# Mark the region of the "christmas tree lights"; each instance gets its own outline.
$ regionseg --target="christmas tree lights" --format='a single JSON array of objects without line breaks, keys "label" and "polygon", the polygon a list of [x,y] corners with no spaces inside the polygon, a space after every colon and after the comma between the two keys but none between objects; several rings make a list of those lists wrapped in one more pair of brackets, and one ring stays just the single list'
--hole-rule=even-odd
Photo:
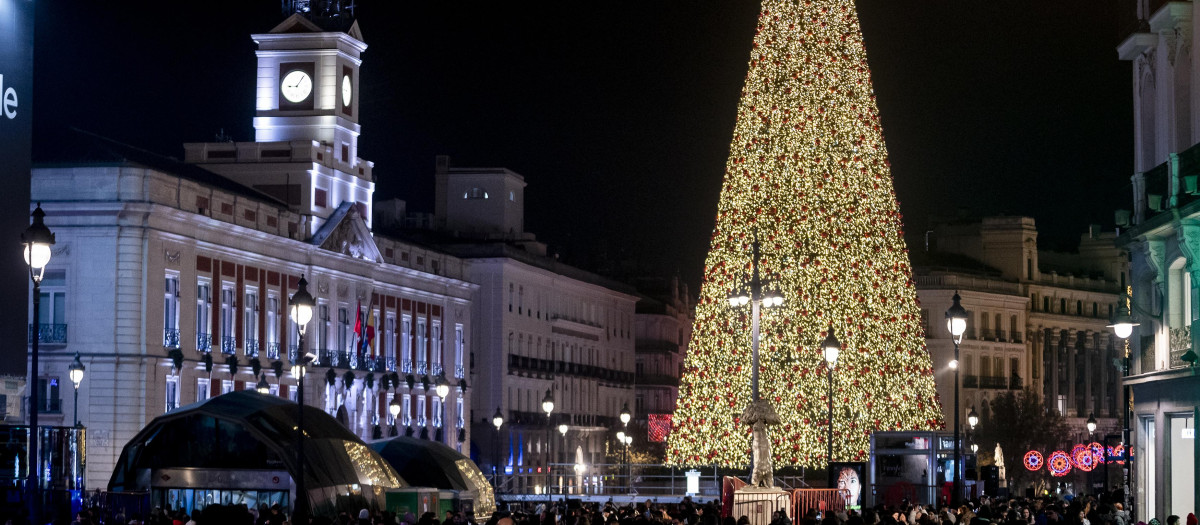
[{"label": "christmas tree lights", "polygon": [[728,294],[744,289],[750,276],[751,244],[756,237],[761,247],[763,275],[783,297],[783,305],[762,310],[760,394],[773,403],[783,423],[768,428],[775,465],[825,466],[828,424],[826,370],[820,345],[832,325],[843,345],[834,374],[833,453],[835,461],[866,460],[871,431],[942,428],[941,414],[905,245],[857,14],[852,0],[764,0],[738,113],[693,332],[668,445],[669,464],[747,466],[750,455],[750,428],[737,418],[750,399],[750,308],[729,305]]}]

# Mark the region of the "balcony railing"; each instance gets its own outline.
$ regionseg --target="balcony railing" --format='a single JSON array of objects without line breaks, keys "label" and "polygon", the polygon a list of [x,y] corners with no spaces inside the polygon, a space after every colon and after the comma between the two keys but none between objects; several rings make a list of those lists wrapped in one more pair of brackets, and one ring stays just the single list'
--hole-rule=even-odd
[{"label": "balcony railing", "polygon": [[178,349],[180,346],[180,331],[176,328],[168,328],[164,330],[164,347],[170,349]]},{"label": "balcony railing", "polygon": [[465,377],[465,368],[461,363],[455,366],[454,378],[460,378],[460,379]]},{"label": "balcony railing", "polygon": [[222,336],[221,341],[221,350],[223,354],[231,355],[235,354],[236,350],[236,338],[231,336]]},{"label": "balcony railing", "polygon": [[1008,389],[1008,379],[1002,376],[981,376],[979,379],[980,388],[993,389]]},{"label": "balcony railing", "polygon": [[416,366],[416,374],[423,375],[427,374],[427,362],[418,360]]},{"label": "balcony railing", "polygon": [[[38,324],[37,335],[39,344],[67,344],[67,324]],[[34,336],[34,325],[30,324],[28,329],[27,340],[27,344],[31,344]]]},{"label": "balcony railing", "polygon": [[636,379],[638,386],[663,386],[678,387],[679,379],[668,375],[658,374],[637,374]]},{"label": "balcony railing", "polygon": [[274,360],[278,360],[280,357],[280,343],[276,342],[267,342],[266,345],[266,355],[267,359]]},{"label": "balcony railing", "polygon": [[[43,396],[40,396],[38,400],[38,412],[44,414],[48,413],[53,414],[61,413],[62,406],[61,402],[61,398],[51,398]],[[29,405],[29,396],[22,396],[22,414],[27,414],[27,408]]]},{"label": "balcony railing", "polygon": [[978,388],[979,381],[979,377],[975,375],[967,375],[962,378],[962,388]]},{"label": "balcony railing", "polygon": [[292,363],[296,363],[298,358],[299,352],[299,344],[289,344],[288,347],[288,360]]},{"label": "balcony railing", "polygon": [[201,352],[210,352],[212,344],[212,335],[207,333],[197,333],[196,346],[197,350]]},{"label": "balcony railing", "polygon": [[413,372],[412,360],[408,359],[403,359],[401,363],[401,373],[409,374]]},{"label": "balcony railing", "polygon": [[258,357],[259,353],[259,342],[256,340],[246,340],[245,343],[245,355],[249,357]]},{"label": "balcony railing", "polygon": [[1020,390],[1023,388],[1023,384],[1022,379],[1018,376],[1015,375],[1010,378],[1009,383],[1009,390]]},{"label": "balcony railing", "polygon": [[444,373],[444,369],[441,363],[431,363],[430,367],[430,371],[431,375],[437,376]]}]

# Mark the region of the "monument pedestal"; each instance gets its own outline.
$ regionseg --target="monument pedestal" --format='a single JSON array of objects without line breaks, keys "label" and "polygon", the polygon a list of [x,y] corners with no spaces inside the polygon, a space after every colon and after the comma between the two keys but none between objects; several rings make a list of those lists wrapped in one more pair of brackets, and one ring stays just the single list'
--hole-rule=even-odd
[{"label": "monument pedestal", "polygon": [[785,512],[789,518],[795,519],[791,515],[791,496],[789,492],[777,487],[764,487],[746,486],[736,490],[733,494],[732,516],[736,519],[747,515],[750,525],[770,525],[774,511],[779,510]]}]

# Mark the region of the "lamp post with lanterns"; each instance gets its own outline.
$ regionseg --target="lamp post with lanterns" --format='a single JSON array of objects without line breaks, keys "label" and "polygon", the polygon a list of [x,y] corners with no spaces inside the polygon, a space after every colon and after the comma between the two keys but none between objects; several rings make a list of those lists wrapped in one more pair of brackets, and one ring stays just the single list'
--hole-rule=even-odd
[{"label": "lamp post with lanterns", "polygon": [[23,255],[33,284],[33,327],[31,341],[29,389],[29,454],[27,461],[29,472],[30,505],[33,522],[38,523],[40,519],[40,464],[38,450],[38,443],[40,436],[38,431],[39,399],[38,376],[39,372],[40,312],[40,284],[44,276],[45,268],[51,257],[51,246],[56,243],[55,236],[44,223],[45,214],[38,203],[32,214],[32,223],[22,234]]},{"label": "lamp post with lanterns", "polygon": [[[566,456],[567,446],[567,439],[566,437],[569,430],[569,425],[565,423],[560,423],[557,428],[563,439],[562,440],[563,445],[560,453]],[[565,483],[560,483],[560,493],[565,494],[566,490]]]},{"label": "lamp post with lanterns", "polygon": [[494,448],[495,452],[495,462],[493,466],[493,487],[498,490],[498,474],[501,467],[500,450],[500,446],[501,436],[500,432],[501,428],[504,423],[504,418],[499,405],[495,413],[492,418],[492,423],[496,430],[496,436]]},{"label": "lamp post with lanterns", "polygon": [[[628,424],[632,418],[627,402],[623,404],[622,409],[619,415],[619,419],[623,426],[624,433],[620,440],[623,445],[628,445],[625,440],[627,439],[631,442],[632,438],[628,430]],[[628,457],[628,446],[625,446],[623,452],[623,462],[628,470],[626,487],[628,492],[629,480],[632,476],[632,467]]]},{"label": "lamp post with lanterns", "polygon": [[435,392],[441,401],[441,412],[439,415],[439,423],[436,435],[436,440],[444,443],[444,429],[446,417],[445,416],[447,410],[445,400],[450,390],[450,385],[444,374],[440,373],[437,377],[436,381]]},{"label": "lamp post with lanterns", "polygon": [[296,493],[292,523],[307,523],[308,511],[308,496],[305,484],[304,427],[304,412],[305,404],[304,389],[306,369],[312,359],[311,353],[305,351],[304,341],[307,325],[311,319],[315,301],[312,295],[308,292],[306,279],[301,275],[296,293],[290,298],[290,318],[298,327],[298,361],[294,363],[292,371],[297,381],[298,418],[297,423],[297,466],[298,474],[295,481]]},{"label": "lamp post with lanterns", "polygon": [[[767,289],[766,282],[760,275],[760,246],[756,238],[752,245],[751,275],[748,290],[733,293],[728,298],[730,306],[737,307],[751,304],[751,338],[752,342],[751,363],[751,398],[749,406],[743,413],[742,423],[753,425],[763,425],[768,424],[761,419],[768,414],[775,414],[769,400],[760,399],[759,381],[760,343],[760,329],[761,307],[780,306],[783,302],[783,297],[777,292]],[[759,461],[770,465],[771,461],[770,441],[764,427],[759,431],[752,432],[751,477],[751,485],[774,486],[773,473],[762,479],[757,479],[759,471]]]},{"label": "lamp post with lanterns", "polygon": [[551,458],[550,454],[551,434],[551,416],[555,406],[553,395],[551,389],[547,389],[546,393],[542,401],[542,409],[547,413],[546,434],[546,484],[543,490],[547,496],[547,502],[546,511],[548,515],[552,501],[550,487],[551,480],[549,467]]},{"label": "lamp post with lanterns", "polygon": [[978,459],[977,455],[978,445],[975,441],[975,430],[979,420],[979,418],[973,406],[967,416],[968,424],[970,428],[970,433],[969,438],[971,442],[971,449],[977,465],[976,482],[978,478]]},{"label": "lamp post with lanterns", "polygon": [[827,373],[829,389],[828,392],[828,411],[827,458],[831,468],[834,460],[833,453],[833,399],[834,393],[833,374],[840,351],[841,343],[836,337],[832,325],[826,337],[822,343],[822,347],[827,367]]},{"label": "lamp post with lanterns", "polygon": [[957,292],[953,296],[952,305],[946,312],[947,327],[952,336],[954,347],[954,356],[949,365],[954,371],[954,443],[953,494],[951,500],[952,505],[957,506],[962,491],[961,480],[962,460],[960,434],[960,417],[959,394],[960,383],[959,370],[959,346],[966,329],[967,321],[967,312],[961,305],[961,298]]},{"label": "lamp post with lanterns", "polygon": [[78,403],[79,387],[85,374],[85,366],[81,363],[80,354],[77,352],[74,357],[74,361],[69,366],[69,376],[73,384],[74,390],[74,413],[73,417],[74,425],[77,428],[82,426],[78,417]]}]

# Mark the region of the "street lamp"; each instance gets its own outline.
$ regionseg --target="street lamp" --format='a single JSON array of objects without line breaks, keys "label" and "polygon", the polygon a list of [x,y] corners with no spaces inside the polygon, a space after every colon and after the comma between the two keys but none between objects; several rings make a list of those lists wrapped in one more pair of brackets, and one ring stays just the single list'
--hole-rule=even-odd
[{"label": "street lamp", "polygon": [[306,279],[301,275],[296,293],[290,298],[290,316],[298,330],[298,362],[293,364],[293,372],[297,381],[298,421],[297,419],[297,463],[298,475],[295,481],[296,489],[296,498],[293,511],[293,523],[307,523],[308,511],[308,500],[304,477],[305,467],[304,444],[304,412],[305,404],[304,389],[306,368],[313,359],[312,353],[305,351],[304,338],[308,324],[311,319],[315,301],[312,295],[308,292]]},{"label": "street lamp", "polygon": [[973,432],[979,421],[978,415],[977,415],[973,406],[967,416],[968,424]]},{"label": "street lamp", "polygon": [[1132,333],[1133,327],[1140,325],[1132,319],[1130,311],[1123,298],[1119,303],[1116,315],[1114,316],[1112,324],[1106,326],[1113,329],[1115,335],[1122,339],[1127,339]]},{"label": "street lamp", "polygon": [[444,441],[444,437],[445,415],[447,410],[445,400],[450,390],[450,386],[443,372],[438,374],[436,381],[435,393],[441,400],[441,413],[437,415],[439,419],[437,431],[436,440],[440,442]]},{"label": "street lamp", "polygon": [[547,496],[547,504],[546,509],[547,515],[549,515],[551,502],[551,493],[549,488],[551,483],[550,468],[551,456],[550,452],[551,438],[551,417],[555,404],[551,389],[547,389],[546,393],[542,401],[542,408],[547,414],[546,437],[546,484],[544,490]]},{"label": "street lamp", "polygon": [[[563,446],[562,450],[565,451],[567,450],[567,441],[566,436],[569,430],[569,426],[565,423],[560,423],[557,428],[563,438]],[[565,484],[560,484],[560,492],[565,494]]]},{"label": "street lamp", "polygon": [[828,446],[827,457],[831,469],[833,460],[833,398],[834,394],[833,381],[833,373],[840,351],[841,345],[840,341],[836,338],[833,327],[831,326],[825,339],[822,343],[822,346],[827,367],[827,374],[829,387],[828,402],[828,423],[827,446]]},{"label": "street lamp", "polygon": [[499,406],[498,406],[495,413],[492,418],[492,423],[497,431],[494,448],[495,452],[495,462],[493,466],[493,484],[494,488],[498,488],[497,481],[498,472],[500,469],[500,445],[501,437],[500,432],[501,428],[504,423],[504,418]]},{"label": "street lamp", "polygon": [[30,425],[29,456],[26,463],[29,468],[29,482],[32,490],[30,499],[31,515],[34,523],[39,523],[41,506],[39,502],[40,488],[39,476],[40,466],[38,451],[39,434],[38,429],[38,399],[39,395],[37,378],[39,373],[38,350],[40,339],[40,284],[44,276],[45,268],[51,257],[51,245],[55,244],[55,236],[44,223],[45,214],[38,203],[32,214],[32,223],[22,234],[23,255],[33,284],[33,331],[31,342],[29,392],[29,419]]},{"label": "street lamp", "polygon": [[631,414],[628,407],[628,402],[624,403],[621,411],[619,417],[623,425],[627,427],[629,422],[631,419]]},{"label": "street lamp", "polygon": [[74,387],[74,424],[77,428],[81,426],[78,416],[78,393],[79,387],[84,376],[85,368],[80,359],[80,354],[76,352],[74,360],[69,366],[69,375]]},{"label": "street lamp", "polygon": [[959,374],[958,364],[959,358],[959,346],[967,325],[967,313],[961,304],[961,298],[957,292],[953,296],[952,305],[946,312],[947,327],[952,336],[954,347],[954,354],[953,359],[950,363],[950,367],[954,370],[954,442],[955,450],[954,454],[953,485],[954,492],[951,502],[955,507],[961,495],[961,471],[962,461],[960,437]]},{"label": "street lamp", "polygon": [[752,432],[751,477],[751,485],[770,487],[774,486],[773,473],[760,480],[759,462],[771,466],[771,444],[765,429],[768,420],[765,416],[775,412],[768,399],[760,399],[759,384],[759,365],[760,329],[761,307],[780,306],[783,302],[783,297],[778,292],[765,289],[766,281],[760,276],[760,246],[756,237],[752,245],[751,277],[748,291],[736,292],[727,297],[732,308],[751,304],[751,336],[752,340],[751,367],[751,380],[752,394],[749,406],[743,413],[741,422],[753,426],[762,425]]},{"label": "street lamp", "polygon": [[[1122,378],[1129,375],[1130,367],[1130,349],[1128,339],[1131,335],[1134,327],[1140,325],[1134,321],[1130,311],[1131,297],[1130,288],[1126,286],[1125,291],[1119,301],[1117,311],[1112,324],[1107,326],[1114,329],[1114,334],[1119,338],[1125,340],[1123,359],[1121,363]],[[1130,386],[1125,384],[1122,379],[1122,420],[1121,442],[1127,444],[1131,442],[1132,436],[1129,419],[1130,413]],[[1127,454],[1127,464],[1124,470],[1123,479],[1123,484],[1126,494],[1131,483],[1131,477],[1133,470],[1133,457]],[[1106,461],[1106,484],[1108,483],[1107,472],[1108,461]],[[1105,444],[1107,451],[1107,440]]]},{"label": "street lamp", "polygon": [[393,397],[388,406],[388,411],[392,419],[392,435],[394,436],[398,435],[397,426],[397,421],[402,409],[401,403],[397,392]]},{"label": "street lamp", "polygon": [[1089,433],[1089,436],[1094,433],[1098,425],[1096,420],[1093,414],[1089,414],[1089,417],[1086,422],[1086,427]]},{"label": "street lamp", "polygon": [[265,394],[269,394],[270,391],[269,386],[265,378],[266,374],[264,373],[260,375],[260,379],[256,386],[257,393]]}]

